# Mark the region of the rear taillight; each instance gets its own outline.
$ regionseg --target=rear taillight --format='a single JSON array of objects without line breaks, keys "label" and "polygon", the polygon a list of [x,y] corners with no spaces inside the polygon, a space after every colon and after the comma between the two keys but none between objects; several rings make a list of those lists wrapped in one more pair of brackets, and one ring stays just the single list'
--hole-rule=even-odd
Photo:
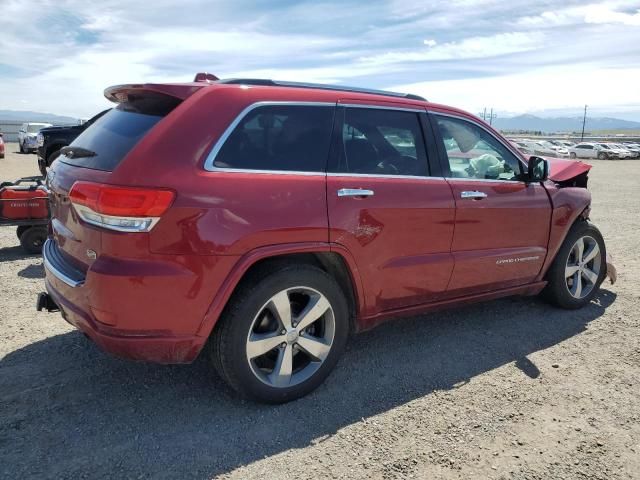
[{"label": "rear taillight", "polygon": [[82,181],[78,181],[73,184],[69,194],[70,201],[81,218],[85,222],[108,229],[125,232],[149,232],[171,205],[175,197],[175,193],[171,190],[130,187],[123,187]]}]

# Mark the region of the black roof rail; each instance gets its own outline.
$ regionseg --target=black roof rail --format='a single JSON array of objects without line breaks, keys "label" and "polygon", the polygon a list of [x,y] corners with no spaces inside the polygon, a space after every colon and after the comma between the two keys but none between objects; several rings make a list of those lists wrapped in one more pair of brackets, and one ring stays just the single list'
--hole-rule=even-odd
[{"label": "black roof rail", "polygon": [[218,80],[212,83],[225,84],[237,84],[261,86],[282,86],[299,88],[318,89],[351,92],[374,94],[384,96],[409,99],[423,101],[427,101],[425,98],[418,95],[387,91],[355,87],[337,85],[299,82],[285,81],[281,81],[266,79],[238,78],[231,78]]}]

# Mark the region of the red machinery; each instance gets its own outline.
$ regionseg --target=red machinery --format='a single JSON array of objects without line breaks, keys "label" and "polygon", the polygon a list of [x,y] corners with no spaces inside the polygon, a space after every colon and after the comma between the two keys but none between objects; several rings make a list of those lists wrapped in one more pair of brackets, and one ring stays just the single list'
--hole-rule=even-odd
[{"label": "red machinery", "polygon": [[50,217],[48,193],[42,182],[42,177],[25,177],[12,182],[3,182],[0,186],[0,226],[17,226],[17,235],[24,250],[31,254],[41,253],[43,244],[47,237],[48,233],[47,225]]}]

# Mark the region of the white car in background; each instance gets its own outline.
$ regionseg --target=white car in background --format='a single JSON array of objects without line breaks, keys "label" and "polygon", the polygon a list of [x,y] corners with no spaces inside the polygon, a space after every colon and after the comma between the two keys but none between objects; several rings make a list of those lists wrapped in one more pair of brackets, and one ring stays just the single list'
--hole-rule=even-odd
[{"label": "white car in background", "polygon": [[606,151],[612,152],[609,158],[615,158],[622,159],[631,158],[635,155],[632,152],[626,149],[617,147],[616,144],[606,143],[599,143],[599,145],[603,147]]},{"label": "white car in background", "polygon": [[546,157],[557,157],[556,151],[539,143],[540,142],[527,139],[515,139],[510,142],[522,152],[527,155],[534,155]]},{"label": "white car in background", "polygon": [[634,152],[638,154],[637,156],[640,157],[640,144],[628,143],[622,145],[624,146],[624,147],[632,152]]},{"label": "white car in background", "polygon": [[640,154],[640,149],[634,148],[632,146],[624,144],[614,143],[610,143],[609,145],[613,147],[629,153],[629,157],[627,158],[637,158]]},{"label": "white car in background", "polygon": [[616,154],[608,148],[604,148],[601,144],[585,142],[581,142],[573,147],[569,148],[570,158],[574,159],[579,158],[595,158],[602,159],[617,158]]},{"label": "white car in background", "polygon": [[544,140],[540,140],[540,141],[535,142],[540,145],[546,149],[551,150],[556,152],[556,156],[561,158],[565,158],[569,157],[569,151],[566,147],[557,145],[549,141]]},{"label": "white car in background", "polygon": [[565,140],[550,140],[551,143],[558,146],[567,148],[568,149],[576,145],[576,143],[574,142],[569,141]]},{"label": "white car in background", "polygon": [[19,133],[18,138],[20,153],[27,153],[35,151],[37,148],[37,135],[40,129],[50,127],[53,125],[49,123],[42,123],[28,122],[22,124]]}]

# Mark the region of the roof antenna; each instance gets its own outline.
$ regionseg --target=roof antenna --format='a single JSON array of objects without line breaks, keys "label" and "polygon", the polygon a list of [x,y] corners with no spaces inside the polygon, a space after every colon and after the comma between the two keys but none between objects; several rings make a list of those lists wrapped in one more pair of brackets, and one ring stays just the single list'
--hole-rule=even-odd
[{"label": "roof antenna", "polygon": [[219,78],[212,74],[207,72],[200,72],[195,75],[194,82],[207,82],[207,83],[219,80]]}]

